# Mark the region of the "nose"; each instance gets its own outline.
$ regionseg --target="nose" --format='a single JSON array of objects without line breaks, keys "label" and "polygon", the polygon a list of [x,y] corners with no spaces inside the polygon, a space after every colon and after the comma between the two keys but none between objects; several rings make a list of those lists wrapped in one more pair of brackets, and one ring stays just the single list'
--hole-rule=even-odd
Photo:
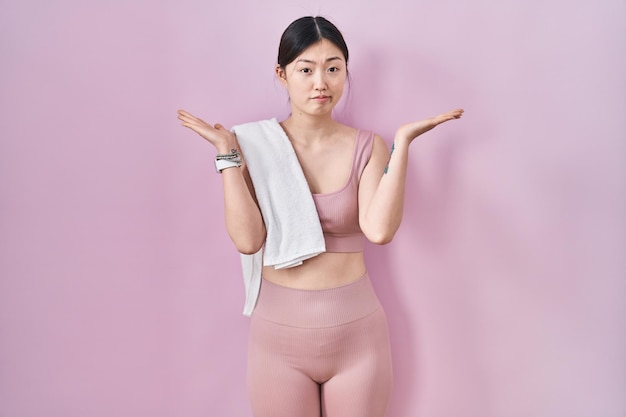
[{"label": "nose", "polygon": [[323,91],[327,89],[327,85],[325,77],[326,74],[322,71],[320,71],[315,75],[314,82],[314,87],[316,91]]}]

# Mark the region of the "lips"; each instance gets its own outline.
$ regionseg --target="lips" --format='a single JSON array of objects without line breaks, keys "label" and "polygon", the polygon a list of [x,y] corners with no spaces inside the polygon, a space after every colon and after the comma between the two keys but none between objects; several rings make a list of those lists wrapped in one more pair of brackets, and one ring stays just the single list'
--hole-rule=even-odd
[{"label": "lips", "polygon": [[318,101],[327,101],[330,97],[325,95],[321,95],[319,96],[313,97],[313,100]]}]

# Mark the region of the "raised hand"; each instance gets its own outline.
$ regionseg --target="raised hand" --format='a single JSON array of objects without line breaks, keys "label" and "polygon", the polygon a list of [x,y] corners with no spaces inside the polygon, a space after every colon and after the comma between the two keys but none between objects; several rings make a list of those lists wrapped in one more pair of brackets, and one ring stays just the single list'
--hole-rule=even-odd
[{"label": "raised hand", "polygon": [[215,146],[219,153],[228,153],[232,149],[237,147],[235,135],[220,124],[212,125],[198,118],[183,110],[178,110],[178,119],[182,121],[182,125],[192,130],[197,133],[207,141]]},{"label": "raised hand", "polygon": [[456,109],[436,116],[419,121],[401,125],[396,132],[396,139],[403,140],[410,142],[414,140],[415,138],[441,124],[454,119],[459,119],[465,111],[462,109]]}]

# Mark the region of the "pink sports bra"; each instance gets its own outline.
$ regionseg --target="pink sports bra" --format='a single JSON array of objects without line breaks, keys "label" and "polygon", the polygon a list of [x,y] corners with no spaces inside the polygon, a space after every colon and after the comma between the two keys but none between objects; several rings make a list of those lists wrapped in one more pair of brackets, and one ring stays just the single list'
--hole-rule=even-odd
[{"label": "pink sports bra", "polygon": [[327,252],[362,252],[365,244],[365,237],[361,230],[359,223],[358,202],[358,188],[361,175],[371,156],[374,136],[372,132],[357,130],[356,143],[349,177],[345,185],[339,190],[334,192],[321,194],[312,194],[318,212],[325,240]]}]

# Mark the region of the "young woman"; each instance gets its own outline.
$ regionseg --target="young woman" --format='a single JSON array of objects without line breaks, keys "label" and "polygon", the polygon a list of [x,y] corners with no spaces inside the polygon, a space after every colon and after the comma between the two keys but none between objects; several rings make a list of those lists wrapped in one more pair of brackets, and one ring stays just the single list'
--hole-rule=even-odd
[{"label": "young woman", "polygon": [[[384,245],[392,240],[402,219],[409,145],[415,138],[442,123],[462,117],[463,109],[454,110],[429,119],[403,125],[397,130],[390,154],[383,139],[375,134],[342,124],[333,118],[332,111],[342,97],[348,73],[348,50],[340,31],[324,17],[303,17],[291,23],[282,35],[275,74],[289,95],[292,114],[284,121],[265,121],[262,125],[270,144],[285,142],[285,147],[293,150],[304,179],[304,192],[312,197],[321,228],[325,250],[290,268],[280,268],[264,262],[258,295],[253,296],[248,363],[248,388],[253,412],[256,417],[376,417],[385,415],[392,388],[392,366],[385,314],[372,289],[363,256],[364,240]],[[243,133],[249,136],[251,130],[228,130],[218,124],[213,126],[181,109],[177,115],[184,126],[196,132],[214,146],[218,154],[216,165],[222,176],[227,230],[238,251],[244,254],[263,253],[273,233],[267,223],[280,214],[260,203],[259,187],[264,186],[266,173],[251,174],[257,146],[242,146]]]}]

